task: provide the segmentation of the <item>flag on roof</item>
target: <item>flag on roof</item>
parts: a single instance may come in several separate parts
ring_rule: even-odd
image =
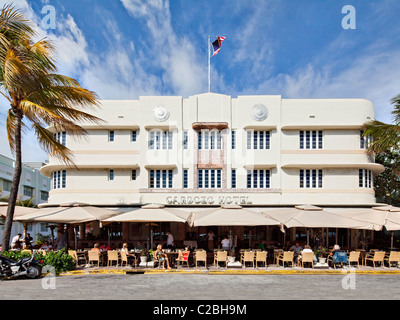
[[[212,43],[213,49],[213,55],[211,56],[214,56],[219,53],[220,49],[221,49],[222,43],[226,38],[225,37],[221,37],[217,36],[217,40]]]

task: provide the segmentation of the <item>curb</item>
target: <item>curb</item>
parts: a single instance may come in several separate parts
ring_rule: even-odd
[[[58,274],[58,276],[73,276],[82,275],[105,274],[124,274],[128,275],[141,274],[164,274],[168,273],[177,274],[188,274],[223,275],[299,275],[341,275],[349,273],[350,269],[328,270],[261,270],[242,270],[244,269],[236,270],[206,270],[202,269],[194,270],[186,270],[180,269],[164,270],[154,269],[156,270],[142,269],[104,269],[102,270],[75,270]],[[400,275],[400,270],[358,270],[354,268],[350,271],[360,275],[366,274],[377,275]]]

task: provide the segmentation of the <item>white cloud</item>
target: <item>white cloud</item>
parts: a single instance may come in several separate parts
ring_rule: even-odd
[[[207,64],[201,62],[196,49],[189,39],[184,36],[179,36],[174,32],[171,21],[171,17],[169,1],[165,0],[153,0],[149,1],[131,0],[120,0],[128,12],[135,18],[144,19],[152,39],[151,43],[154,55],[152,62],[154,64],[158,63],[163,72],[163,82],[173,89],[171,93],[176,95],[187,96],[200,93],[207,90]],[[164,93],[166,88],[163,88]]]
[[[328,98],[361,98],[370,100],[374,103],[376,119],[386,122],[391,122],[392,120],[390,113],[393,109],[389,101],[399,93],[398,79],[400,78],[400,50],[388,53],[377,52],[373,54],[370,52],[357,58],[346,68],[338,72],[335,69],[332,65],[326,64],[321,68],[311,63],[306,66],[293,71],[291,74],[281,74],[275,77],[269,79],[254,89],[252,93],[268,92],[268,94],[280,94],[285,98],[310,99],[317,98],[321,99]]]

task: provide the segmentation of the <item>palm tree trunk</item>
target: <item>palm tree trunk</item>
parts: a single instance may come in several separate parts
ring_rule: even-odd
[[[22,111],[18,109],[15,112],[16,119],[15,136],[15,152],[16,158],[14,174],[10,194],[8,204],[7,214],[5,222],[2,243],[2,249],[1,254],[9,250],[10,246],[11,231],[13,222],[14,214],[18,193],[20,181],[22,170],[22,153],[21,146],[22,138],[21,134],[22,120]]]

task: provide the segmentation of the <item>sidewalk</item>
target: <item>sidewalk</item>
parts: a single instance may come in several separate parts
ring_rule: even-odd
[[[185,267],[173,268],[169,270],[165,270],[157,268],[147,267],[140,267],[134,268],[129,266],[125,267],[114,266],[112,267],[80,267],[72,271],[59,274],[59,276],[84,275],[97,274],[163,274],[167,273],[182,274],[205,274],[244,275],[248,274],[255,275],[270,275],[307,274],[314,275],[341,274],[350,272],[354,272],[357,274],[389,274],[391,275],[400,274],[400,268],[396,267],[378,267],[374,268],[369,266],[360,266],[360,268],[351,267],[351,269],[347,267],[334,269],[334,268],[325,269],[293,267],[285,267],[273,265],[269,265],[267,268],[263,267],[258,268],[246,267],[248,268],[234,267],[220,267],[208,266],[207,268],[203,267]]]

